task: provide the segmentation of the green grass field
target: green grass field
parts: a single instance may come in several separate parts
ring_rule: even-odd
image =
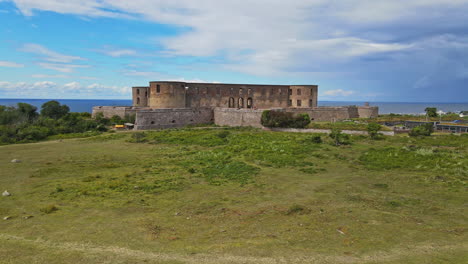
[[[252,129],[234,129],[214,128],[104,134],[95,137],[49,141],[37,143],[0,146],[0,192],[7,190],[13,195],[0,198],[0,263],[463,263],[468,257],[467,220],[468,136],[446,135],[419,139],[397,136],[374,141],[362,136],[352,138],[352,145],[335,147],[324,134],[322,144],[313,143],[311,134],[268,132]],[[11,159],[20,159],[22,163],[11,163]]]

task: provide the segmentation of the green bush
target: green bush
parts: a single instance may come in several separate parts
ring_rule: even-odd
[[[40,208],[40,211],[46,214],[49,214],[54,212],[58,210],[58,207],[52,204],[51,204],[49,205],[48,205],[42,208]]]
[[[221,131],[223,132],[219,132],[219,133],[215,135],[218,137],[223,139],[227,138],[230,134],[230,132],[228,131]]]
[[[261,120],[261,124],[266,127],[292,128],[303,128],[307,127],[310,123],[310,118],[308,114],[300,114],[294,115],[293,113],[287,112],[269,110],[265,110],[262,114]]]
[[[369,123],[367,126],[367,130],[369,135],[371,138],[372,139],[376,139],[381,135],[377,132],[379,132],[381,128],[381,125],[376,123]]]
[[[413,137],[430,136],[433,132],[434,130],[432,122],[427,124],[421,125],[414,128],[409,132],[409,136]]]
[[[333,139],[334,145],[338,146],[341,145],[346,145],[350,144],[350,136],[347,134],[343,134],[341,130],[336,128],[334,128],[331,130],[331,134],[330,132],[329,137]]]

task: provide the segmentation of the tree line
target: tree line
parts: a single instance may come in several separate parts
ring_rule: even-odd
[[[70,112],[70,108],[66,105],[63,105],[56,101],[52,100],[44,103],[39,112],[37,107],[26,103],[19,103],[15,106],[8,106],[0,105],[0,144],[24,143],[42,140],[54,135],[74,133],[82,133],[90,131],[102,132],[107,131],[107,126],[118,118],[109,119],[101,117],[95,119],[91,118],[91,114],[86,112],[82,113]]]

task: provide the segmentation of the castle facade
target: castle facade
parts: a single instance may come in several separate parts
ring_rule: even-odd
[[[241,84],[201,83],[173,82],[150,82],[148,87],[132,87],[133,102],[133,106],[138,107],[147,107],[156,109],[167,108],[188,108],[215,107],[245,109],[294,108],[310,108],[317,107],[317,97],[318,85],[263,85]]]
[[[208,123],[231,126],[246,126],[261,127],[260,120],[263,111],[269,109],[297,113],[308,113],[312,121],[334,121],[352,118],[369,118],[378,116],[378,107],[367,106],[317,107],[318,85],[274,85],[203,83],[163,81],[149,82],[149,86],[142,86],[132,87],[132,106],[99,106],[93,107],[93,117],[98,113],[103,113],[104,117],[136,115],[135,129],[154,129],[169,128]]]

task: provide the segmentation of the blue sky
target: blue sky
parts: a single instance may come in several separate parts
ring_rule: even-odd
[[[363,101],[444,102],[468,102],[468,0],[342,0],[338,1],[320,0],[196,0],[0,0],[0,98],[98,98],[121,99],[130,98],[130,87],[146,85],[149,81],[158,80],[241,83],[296,84],[319,84],[319,100]]]

